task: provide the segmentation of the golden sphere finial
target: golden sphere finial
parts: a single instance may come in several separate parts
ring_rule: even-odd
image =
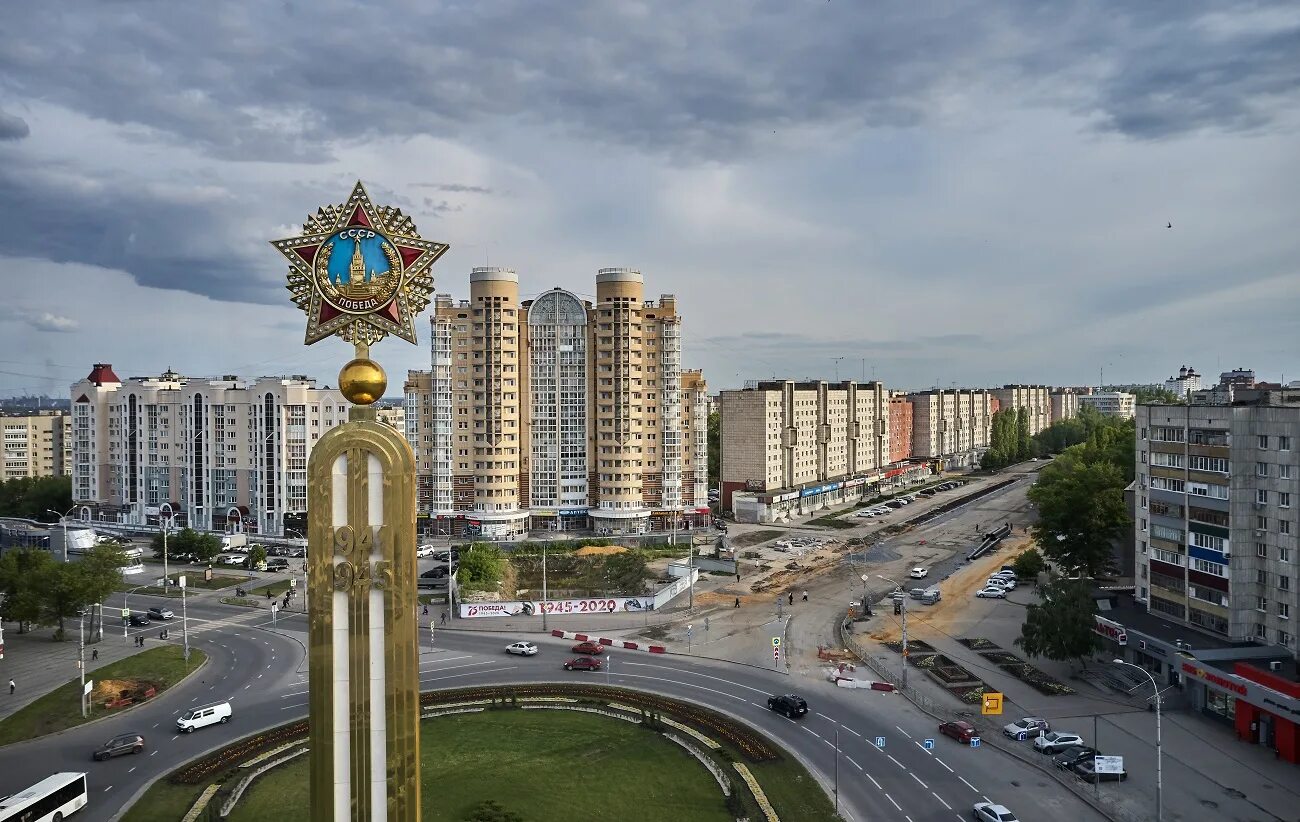
[[[387,379],[383,368],[376,362],[368,358],[356,358],[344,365],[339,374],[339,389],[350,402],[359,405],[370,405],[381,398],[387,386]]]

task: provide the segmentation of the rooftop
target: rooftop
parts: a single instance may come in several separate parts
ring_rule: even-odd
[[[1300,666],[1295,658],[1286,653],[1271,659],[1250,659],[1236,660],[1236,662],[1259,670],[1292,682],[1300,683]],[[1275,671],[1270,668],[1270,662],[1280,663],[1279,669]]]
[[[1243,642],[1232,642],[1225,639],[1204,633],[1166,618],[1158,613],[1152,612],[1135,601],[1131,594],[1099,591],[1093,595],[1098,602],[1099,615],[1119,623],[1126,627],[1171,644],[1176,644],[1180,641],[1187,644],[1190,650],[1213,648],[1255,647],[1255,643]]]

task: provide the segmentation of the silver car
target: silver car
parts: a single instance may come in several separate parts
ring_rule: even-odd
[[[1003,734],[1018,741],[1022,741],[1027,738],[1042,733],[1050,732],[1050,725],[1046,719],[1032,717],[1026,717],[1003,727]]]
[[[973,817],[980,822],[1018,822],[1017,818],[1005,806],[988,802],[975,803],[973,810]]]

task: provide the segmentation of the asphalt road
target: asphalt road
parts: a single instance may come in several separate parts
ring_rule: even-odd
[[[514,636],[444,631],[430,650],[426,631],[422,636],[421,685],[423,690],[489,683],[594,680],[661,693],[721,710],[762,730],[794,752],[832,790],[837,769],[841,812],[849,819],[922,821],[968,819],[972,804],[985,798],[1006,804],[1024,820],[1064,818],[1090,820],[1101,817],[1039,773],[987,747],[973,749],[938,735],[934,722],[896,694],[842,690],[825,683],[804,681],[802,692],[810,704],[810,715],[795,722],[766,709],[766,697],[790,689],[791,679],[775,671],[687,656],[615,652],[610,672],[569,673],[560,668],[571,642],[541,638],[542,653],[532,658],[509,657],[502,649]],[[246,612],[217,604],[191,607],[191,643],[211,655],[200,676],[123,716],[0,750],[0,794],[19,789],[59,770],[86,770],[92,797],[83,819],[112,820],[152,779],[185,761],[252,732],[304,717],[307,709],[307,685],[302,642],[305,623],[300,615],[282,618],[273,632],[266,611]],[[176,716],[188,707],[224,699],[233,702],[232,723],[178,736],[174,726]],[[112,735],[130,731],[143,732],[149,745],[145,754],[94,763],[89,752]],[[932,751],[923,747],[926,738],[935,740]]]

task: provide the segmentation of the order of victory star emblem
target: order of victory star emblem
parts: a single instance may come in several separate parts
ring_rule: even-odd
[[[414,318],[429,304],[434,289],[431,265],[449,248],[446,244],[422,240],[411,218],[394,207],[373,205],[362,183],[358,182],[345,203],[322,207],[304,223],[301,236],[271,242],[290,262],[287,284],[295,304],[307,313],[306,345],[336,335],[354,344],[369,345],[391,334],[415,344]]]

